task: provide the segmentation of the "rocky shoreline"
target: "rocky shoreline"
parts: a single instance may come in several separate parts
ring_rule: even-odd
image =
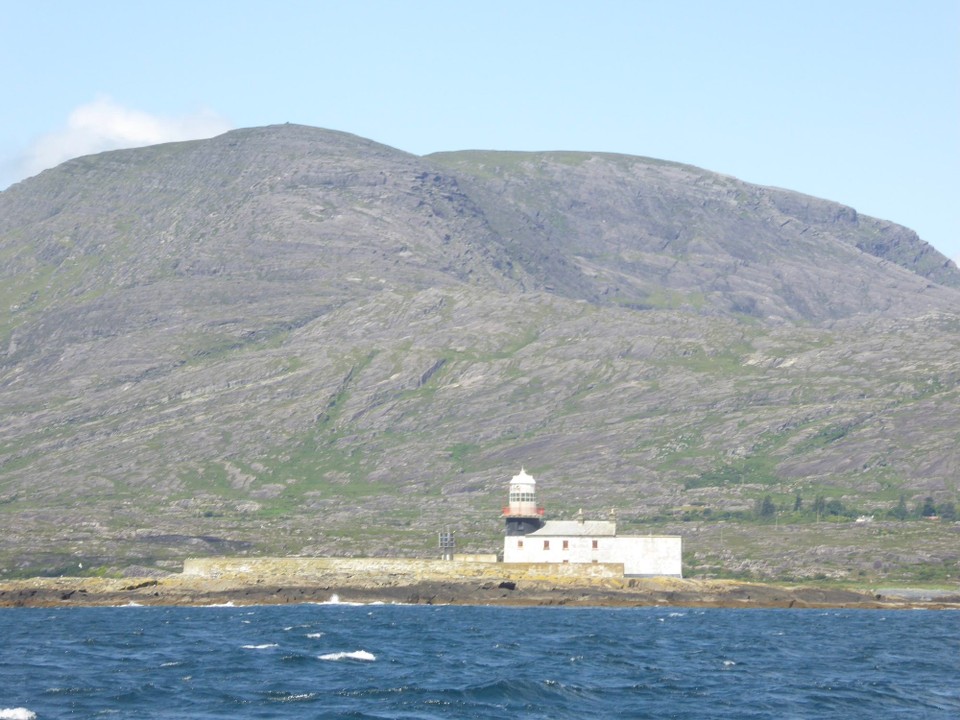
[[[162,606],[256,605],[330,602],[526,606],[632,607],[663,606],[717,608],[960,609],[960,590],[885,589],[881,591],[717,580],[664,578],[632,579],[616,582],[571,582],[567,583],[496,581],[470,579],[401,583],[366,580],[332,584],[289,577],[253,577],[203,578],[173,575],[161,578],[39,578],[0,582],[0,607],[65,607],[137,605]]]

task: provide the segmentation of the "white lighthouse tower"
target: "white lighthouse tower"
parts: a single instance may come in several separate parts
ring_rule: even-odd
[[[539,529],[544,525],[543,519],[544,509],[537,506],[535,490],[536,482],[534,478],[528,474],[522,467],[520,472],[511,479],[509,487],[509,505],[503,508],[502,516],[506,523],[506,536],[526,535]]]

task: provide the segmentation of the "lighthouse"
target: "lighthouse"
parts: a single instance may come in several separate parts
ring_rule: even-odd
[[[609,519],[591,520],[586,518],[582,510],[571,520],[543,520],[544,509],[536,503],[536,480],[522,469],[511,480],[509,486],[509,505],[503,508],[502,517],[506,524],[502,559],[504,563],[555,564],[580,564],[617,566],[624,577],[648,577],[665,576],[682,577],[682,538],[678,536],[633,536],[617,534],[616,511],[610,511]]]
[[[520,472],[511,479],[509,487],[509,505],[503,508],[502,516],[505,520],[506,526],[506,535],[510,536],[525,535],[540,529],[544,524],[543,517],[544,509],[537,506],[536,497],[536,480],[521,468]]]

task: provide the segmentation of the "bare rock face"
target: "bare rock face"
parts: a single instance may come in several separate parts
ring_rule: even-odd
[[[347,134],[289,125],[236,131],[211,139],[78,158],[0,192],[0,522],[0,573],[77,572],[77,567],[174,566],[185,553],[432,554],[436,530],[454,525],[463,550],[496,551],[505,481],[523,464],[537,475],[553,514],[616,506],[625,524],[694,517],[700,522],[749,508],[769,493],[782,513],[824,495],[864,512],[886,513],[904,495],[911,506],[929,495],[940,505],[958,498],[960,270],[908,230],[840,205],[668,162],[604,154],[463,152],[417,157]],[[779,572],[793,572],[811,559],[800,551]]]

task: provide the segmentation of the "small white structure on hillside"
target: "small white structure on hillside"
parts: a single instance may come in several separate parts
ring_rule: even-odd
[[[624,576],[639,577],[662,576],[682,577],[682,540],[680,536],[630,536],[618,535],[615,519],[600,521],[583,519],[582,509],[574,521],[543,521],[544,509],[537,506],[535,494],[535,480],[522,469],[520,473],[512,478],[510,485],[509,505],[503,509],[502,516],[506,521],[503,561],[509,563],[602,563],[623,564]]]

